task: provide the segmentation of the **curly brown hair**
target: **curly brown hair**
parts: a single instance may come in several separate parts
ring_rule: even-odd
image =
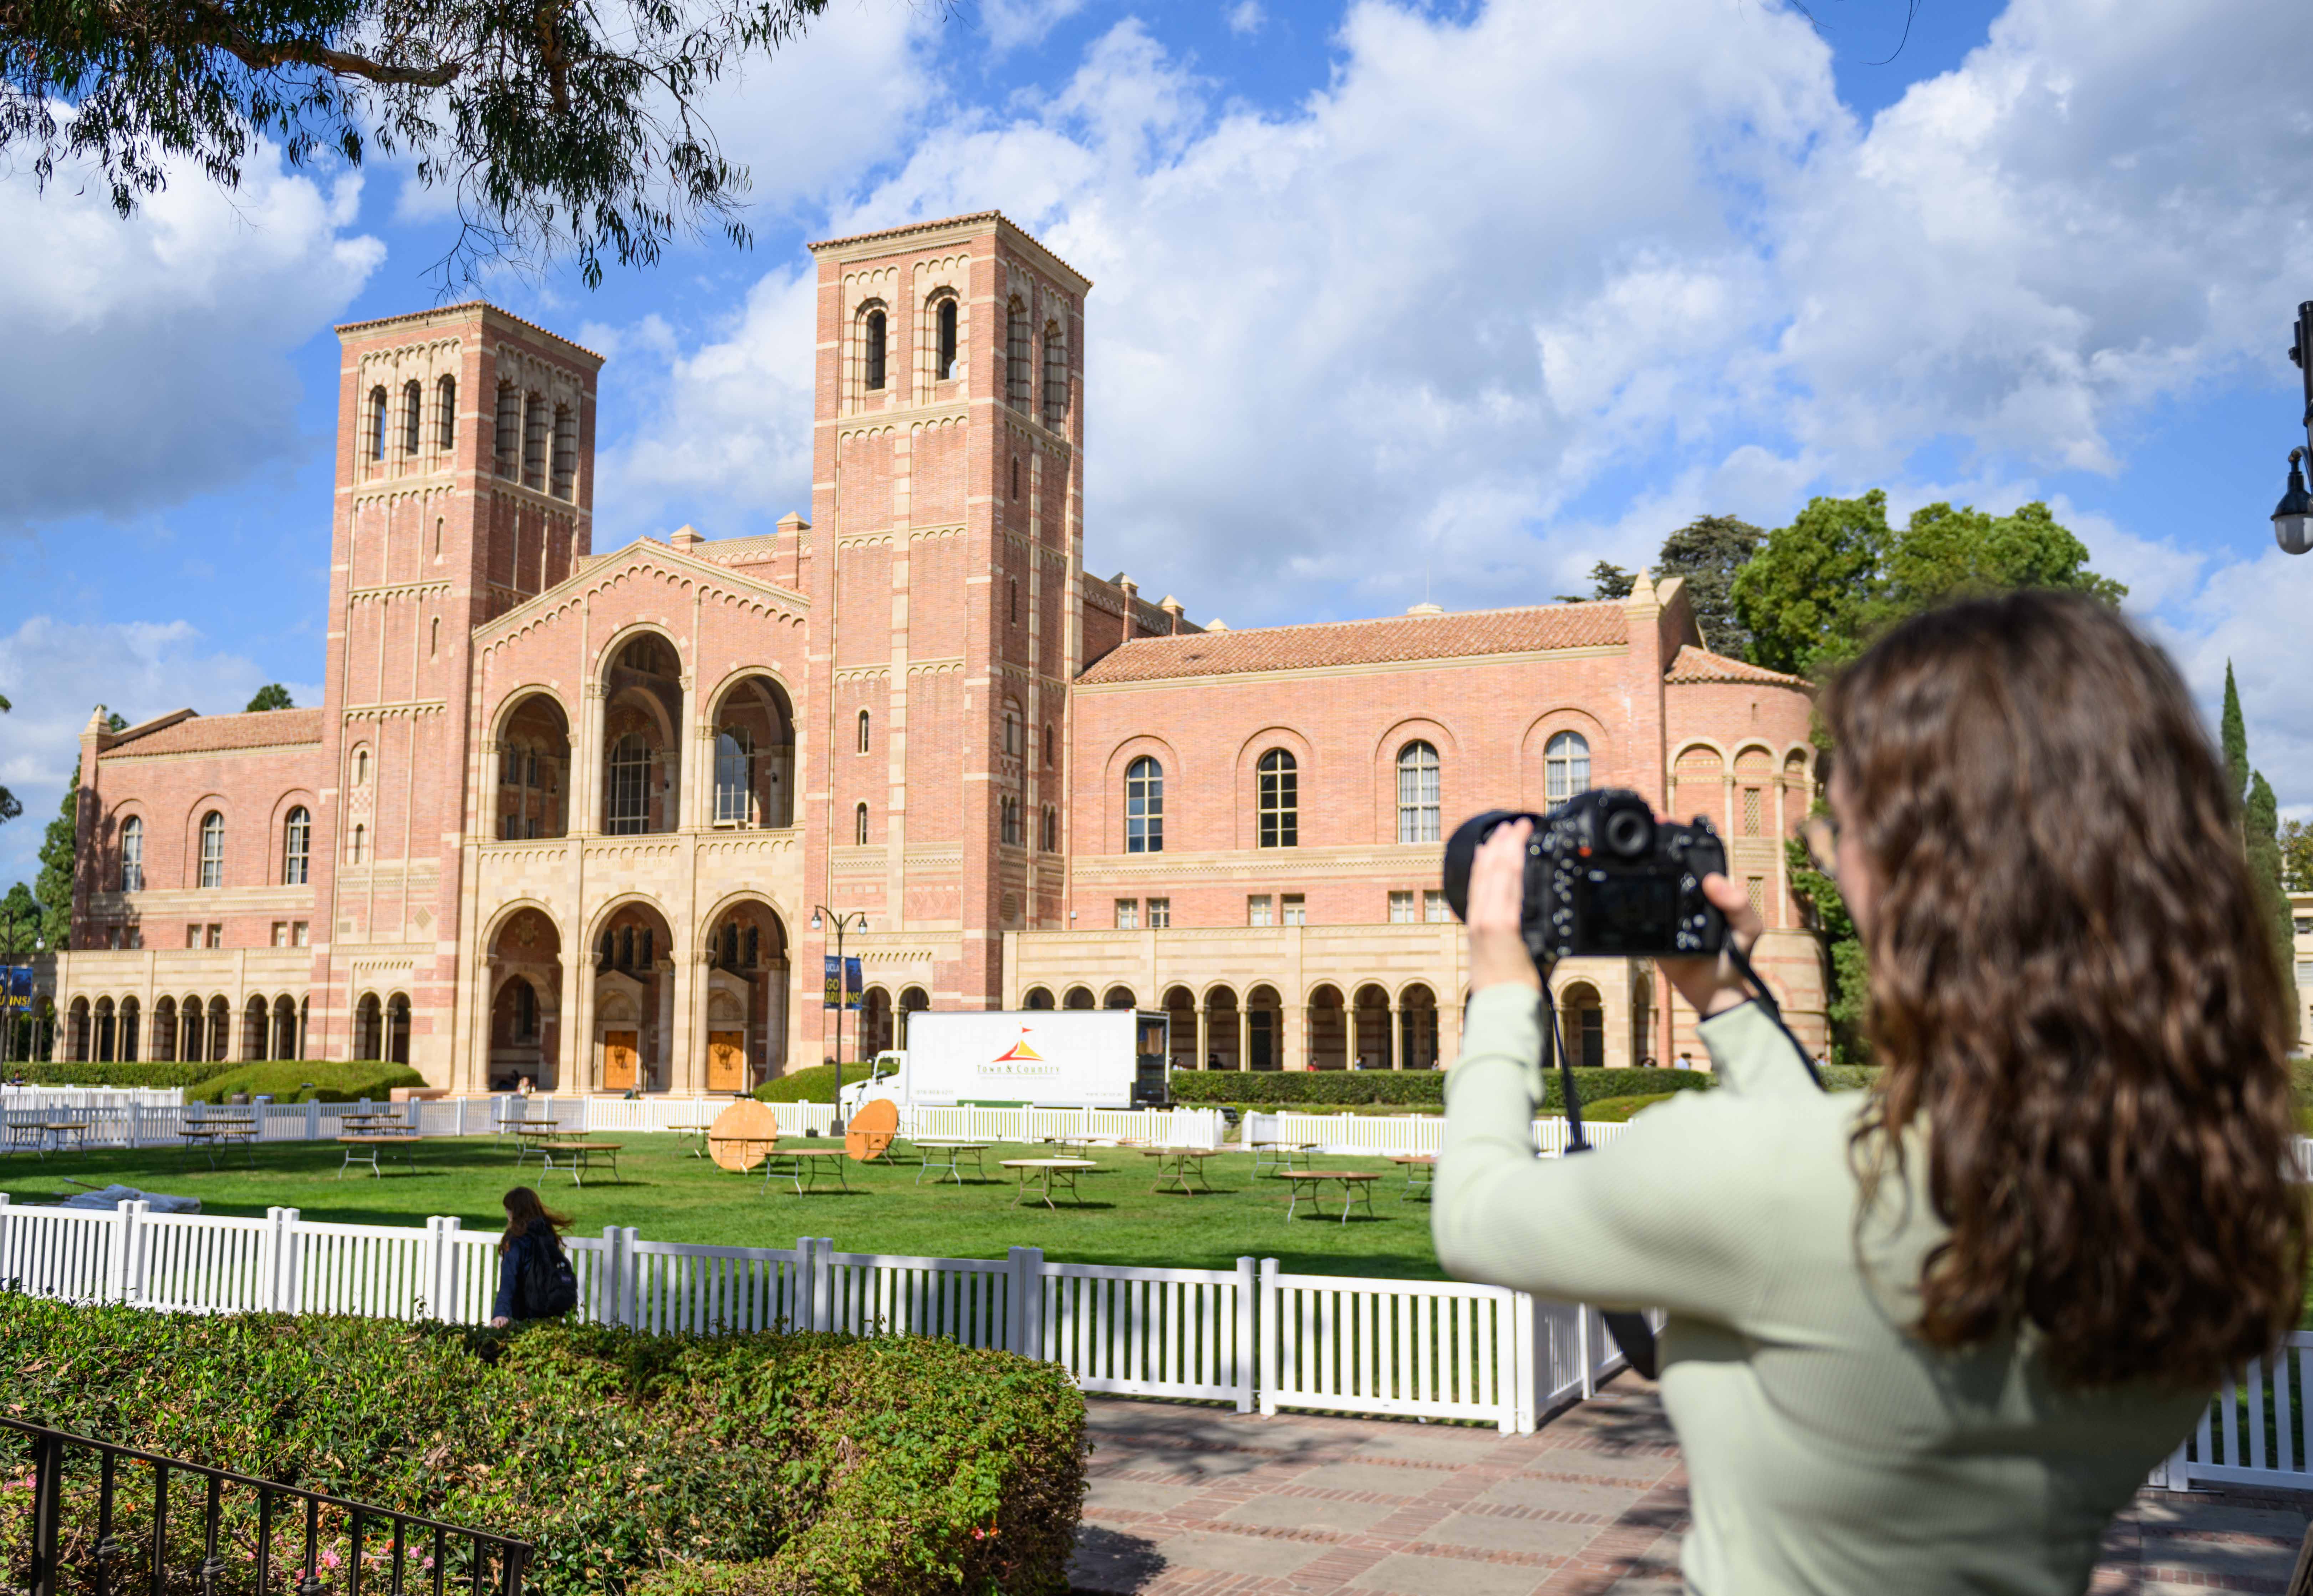
[[[497,1244],[497,1251],[502,1254],[537,1221],[544,1220],[558,1234],[572,1223],[571,1217],[545,1206],[537,1191],[531,1188],[517,1185],[505,1194],[501,1203],[507,1215],[507,1224]]]
[[[2106,606],[2075,595],[2032,592],[1958,601],[1892,628],[1829,687],[1821,705],[1875,891],[1866,933],[1870,1037],[1883,1064],[1851,1147],[1868,1196],[1885,1170],[1904,1170],[1903,1128],[1925,1121],[1929,1199],[1950,1232],[1924,1262],[1918,1336],[1939,1349],[1974,1346],[2027,1324],[2038,1332],[2051,1374],[2075,1388],[2145,1380],[2206,1387],[2272,1346],[2296,1323],[2307,1246],[2305,1206],[2289,1178],[2294,1126],[2281,978],[2236,828],[2236,804],[2186,690],[2168,658]]]

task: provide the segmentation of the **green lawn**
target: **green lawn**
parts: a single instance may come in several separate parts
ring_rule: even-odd
[[[1306,1203],[1288,1225],[1283,1180],[1252,1177],[1250,1154],[1220,1153],[1207,1165],[1213,1193],[1188,1197],[1153,1195],[1154,1162],[1134,1150],[1092,1149],[1100,1171],[1081,1176],[1082,1206],[1016,1206],[1013,1176],[996,1168],[998,1158],[1052,1155],[1061,1148],[999,1146],[988,1153],[989,1180],[915,1186],[915,1165],[847,1165],[850,1194],[826,1187],[799,1197],[791,1188],[730,1174],[690,1155],[687,1136],[621,1136],[620,1180],[591,1176],[583,1188],[556,1171],[540,1187],[550,1206],[572,1216],[575,1234],[598,1234],[605,1225],[633,1225],[645,1240],[790,1248],[799,1235],[828,1235],[840,1250],[1000,1258],[1010,1245],[1035,1245],[1055,1261],[1230,1268],[1240,1255],[1277,1258],[1287,1271],[1440,1279],[1422,1200],[1398,1201],[1402,1172],[1383,1159],[1321,1158],[1320,1167],[1386,1171],[1374,1191],[1375,1219],[1310,1221]],[[417,1145],[418,1173],[352,1171],[339,1180],[340,1150],[331,1144],[275,1144],[254,1150],[255,1170],[242,1162],[212,1171],[203,1155],[166,1149],[52,1154],[43,1164],[20,1154],[0,1162],[0,1188],[17,1203],[48,1203],[76,1190],[64,1178],[198,1197],[207,1214],[261,1215],[269,1206],[295,1206],[308,1220],[415,1225],[430,1215],[457,1215],[469,1229],[502,1227],[501,1195],[516,1178],[511,1149],[472,1137],[427,1140]]]

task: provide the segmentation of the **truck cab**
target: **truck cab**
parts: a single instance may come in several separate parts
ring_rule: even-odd
[[[909,1101],[906,1091],[907,1052],[902,1049],[880,1052],[872,1061],[866,1078],[846,1083],[838,1093],[838,1110],[840,1120],[846,1123],[869,1101],[890,1101],[896,1106],[904,1106]]]

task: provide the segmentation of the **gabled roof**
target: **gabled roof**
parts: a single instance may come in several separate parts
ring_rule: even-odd
[[[1086,685],[1617,646],[1628,642],[1626,611],[1618,601],[1481,611],[1418,615],[1256,629],[1213,631],[1126,642],[1104,655],[1077,680]]]
[[[147,756],[230,751],[319,744],[322,735],[322,711],[317,707],[207,716],[187,714],[180,717],[163,717],[166,723],[149,732],[129,727],[100,757]]]
[[[1682,646],[1665,675],[1666,683],[1677,684],[1716,682],[1781,686],[1807,689],[1813,685],[1801,677],[1772,671],[1689,645]]]
[[[644,536],[606,553],[589,556],[575,563],[571,574],[475,628],[476,646],[514,636],[541,615],[553,610],[578,588],[600,580],[607,572],[624,564],[649,561],[683,566],[720,581],[762,592],[797,611],[810,609],[810,597],[767,579],[754,569],[763,562],[729,566],[709,557],[705,551],[721,547],[715,540],[704,540],[686,549]]]

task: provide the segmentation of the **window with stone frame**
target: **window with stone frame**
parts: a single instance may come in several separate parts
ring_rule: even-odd
[[[956,378],[959,350],[959,314],[957,300],[952,294],[940,297],[935,311],[936,332],[936,380],[947,381]]]
[[[857,803],[855,810],[855,846],[866,846],[869,839],[868,807],[865,802]]]
[[[618,739],[612,746],[606,792],[605,831],[614,835],[632,835],[645,833],[649,824],[649,792],[652,760],[648,742],[641,733],[629,732]]]
[[[1129,931],[1139,929],[1139,900],[1135,899],[1118,899],[1113,900],[1114,929]]]
[[[1397,783],[1398,840],[1402,845],[1439,842],[1441,794],[1439,760],[1436,749],[1425,741],[1416,741],[1403,746],[1396,759]]]
[[[1297,760],[1289,750],[1273,748],[1262,755],[1257,765],[1257,846],[1264,848],[1297,846]]]
[[[546,489],[550,423],[550,417],[545,396],[532,391],[524,397],[523,459],[521,481],[525,487],[542,492]]]
[[[870,712],[864,708],[857,712],[856,751],[860,754],[869,753],[871,745],[871,720]]]
[[[453,375],[444,374],[438,379],[435,385],[436,425],[436,449],[445,452],[452,450],[455,444],[457,381]]]
[[[357,822],[351,829],[349,847],[349,863],[359,866],[366,862],[366,826]]]
[[[310,946],[310,923],[303,920],[293,922],[291,931],[291,943],[293,946],[301,948]]]
[[[421,452],[423,430],[423,395],[421,384],[413,378],[405,383],[402,391],[402,452],[405,456],[414,458]]]
[[[223,948],[223,928],[220,923],[210,923],[205,927],[204,947],[210,950],[218,950]]]
[[[1762,789],[1755,786],[1746,786],[1742,791],[1742,836],[1755,837],[1762,833],[1763,823],[1763,797]]]
[[[1058,848],[1059,824],[1056,807],[1048,805],[1043,808],[1042,820],[1042,850],[1047,852],[1056,852]]]
[[[521,472],[521,453],[523,440],[523,396],[516,383],[503,380],[497,388],[495,417],[494,465],[497,475],[506,479],[517,479]]]
[[[1148,898],[1146,901],[1148,928],[1153,929],[1167,929],[1170,924],[1170,902],[1168,897]]]
[[[577,457],[577,416],[575,408],[566,404],[555,407],[552,418],[551,468],[550,493],[555,496],[567,500],[574,499]]]
[[[1253,894],[1247,897],[1247,922],[1248,926],[1265,927],[1272,925],[1272,897],[1267,894]]]
[[[1304,894],[1283,894],[1280,899],[1280,923],[1287,927],[1304,926],[1306,923],[1306,898]]]
[[[307,809],[301,805],[291,808],[284,821],[282,884],[295,886],[308,884],[311,836],[311,818]]]
[[[1025,413],[1029,411],[1032,401],[1031,337],[1027,309],[1022,300],[1015,295],[1007,306],[1007,401],[1014,409]],[[1015,497],[1017,493],[1016,462]]]
[[[747,727],[728,724],[717,732],[715,746],[715,823],[719,826],[752,827],[757,823],[755,754],[752,735]]]
[[[1550,737],[1544,751],[1546,802],[1552,806],[1565,802],[1574,795],[1589,788],[1590,750],[1586,738],[1570,730]]]
[[[885,388],[887,378],[888,317],[882,307],[869,309],[863,320],[861,346],[862,388],[867,391],[880,391]]]
[[[221,889],[223,882],[224,822],[221,812],[211,811],[200,821],[198,835],[198,887],[205,889]]]
[[[143,888],[144,824],[140,817],[131,816],[123,821],[120,832],[119,861],[119,890],[124,892],[141,891]]]
[[[1145,756],[1131,762],[1127,770],[1125,785],[1125,842],[1128,854],[1156,853],[1164,850],[1164,772],[1156,760]]]
[[[1065,342],[1059,320],[1048,320],[1044,329],[1044,355],[1042,408],[1043,419],[1048,427],[1058,430],[1065,425],[1070,399],[1069,369]]]
[[[373,462],[382,462],[386,459],[389,398],[387,390],[381,384],[372,389],[369,394],[366,443],[368,457]]]
[[[1447,924],[1452,922],[1453,916],[1450,905],[1443,890],[1424,890],[1422,896],[1422,919],[1426,924]]]
[[[1414,892],[1408,890],[1392,890],[1387,895],[1387,918],[1391,924],[1411,924],[1416,922]]]

